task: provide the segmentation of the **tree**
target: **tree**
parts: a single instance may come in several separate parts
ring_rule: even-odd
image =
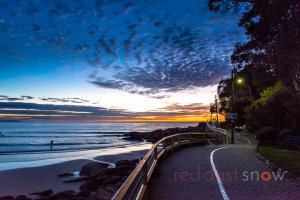
[[[244,108],[244,119],[249,123],[255,119],[252,123],[257,127],[268,124],[274,126],[297,127],[300,121],[300,104],[298,99],[300,98],[300,0],[208,0],[208,6],[211,11],[223,13],[231,11],[242,14],[238,25],[244,29],[248,39],[245,43],[236,43],[231,59],[232,64],[238,69],[237,76],[247,76],[245,85],[241,86],[236,92],[235,106],[238,112],[243,112],[242,107],[247,107],[246,112]],[[221,92],[220,99],[223,98],[220,110],[228,112],[229,104],[228,100],[230,85],[230,79],[220,81],[219,87]],[[283,90],[278,92],[278,87]],[[280,88],[278,83],[283,84]],[[262,104],[267,99],[266,103]]]
[[[233,64],[239,68],[243,68],[247,66],[257,68],[268,72],[275,76],[277,80],[281,80],[285,86],[291,88],[295,93],[299,94],[300,78],[300,58],[299,54],[300,50],[300,4],[299,0],[209,0],[208,4],[211,11],[222,13],[232,11],[241,12],[242,16],[239,22],[239,26],[244,28],[249,40],[245,44],[237,43],[231,58]]]
[[[235,71],[235,79],[234,86],[235,90],[234,99],[234,112],[238,113],[238,117],[237,124],[243,124],[246,120],[244,115],[245,113],[245,107],[249,105],[258,98],[260,97],[260,93],[267,87],[272,86],[275,82],[275,78],[268,73],[254,68],[249,67],[245,67],[239,71]],[[232,85],[232,81],[230,77],[229,79],[221,80],[218,86],[218,90],[220,102],[220,113],[224,115],[231,111],[231,105]],[[236,81],[237,78],[241,78],[244,82],[242,84],[238,84]]]
[[[254,101],[248,106],[246,107],[245,111],[246,113],[247,123],[251,125],[254,129],[258,129],[263,126],[270,126],[281,129],[293,126],[294,129],[296,124],[293,124],[293,120],[294,120],[296,116],[291,116],[291,113],[293,113],[293,107],[289,106],[297,102],[292,102],[292,94],[290,90],[286,87],[285,87],[281,81],[278,81],[275,85],[267,88],[260,94],[260,98]]]

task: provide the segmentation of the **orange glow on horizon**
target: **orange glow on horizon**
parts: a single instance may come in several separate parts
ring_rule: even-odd
[[[108,122],[106,123],[114,122],[141,123],[162,122],[193,122],[191,123],[198,122],[206,122],[210,120],[210,116],[205,113],[206,114],[194,114],[194,113],[189,115],[167,116],[161,115],[163,116],[142,116],[131,118],[120,118],[115,119],[111,118],[108,115],[107,119],[80,119],[80,117],[77,119],[57,119],[57,118],[52,120],[47,119],[47,121],[52,122]],[[66,117],[70,116],[72,117],[74,115],[57,115],[37,114],[0,114],[0,118],[5,117],[19,118],[19,120],[25,119],[29,117]],[[219,118],[219,122],[223,122],[225,121],[225,117],[220,115]],[[31,120],[37,122],[41,122],[45,120],[33,119]]]
[[[128,119],[115,119],[99,120],[95,119],[89,120],[80,120],[77,122],[96,122],[117,123],[117,122],[122,123],[154,123],[167,122],[171,123],[178,122],[176,123],[185,122],[185,123],[192,122],[190,123],[206,122],[210,120],[210,117],[202,116],[204,117],[194,116],[146,116],[144,117]],[[55,120],[55,122],[76,122],[73,120]],[[225,121],[225,117],[224,116],[220,116],[219,118],[219,122],[223,122]]]

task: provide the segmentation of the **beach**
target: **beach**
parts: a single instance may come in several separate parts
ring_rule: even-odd
[[[79,187],[81,183],[63,183],[63,181],[74,178],[75,177],[58,177],[57,174],[62,174],[68,172],[74,172],[80,170],[81,167],[92,161],[89,159],[78,159],[50,165],[45,166],[25,168],[15,169],[0,171],[0,196],[12,195],[11,196],[25,195],[28,197],[34,197],[28,194],[38,191],[44,191],[50,189],[52,189],[55,193],[67,190],[79,191]],[[96,157],[95,159],[103,162],[114,163],[120,160],[128,160],[140,158],[146,154],[148,150],[144,149],[145,150],[130,151],[126,153],[115,154],[111,155],[104,155]]]
[[[143,138],[133,139],[135,138],[125,139],[130,132],[141,136],[145,133],[152,132],[152,140],[157,136],[163,137],[164,133],[152,130],[171,128],[165,131],[166,134],[173,134],[173,131],[181,131],[181,129],[174,127],[186,127],[195,125],[195,123],[190,124],[186,123],[0,123],[0,130],[4,136],[0,138],[0,198],[4,196],[11,196],[15,198],[20,195],[25,195],[27,198],[36,199],[40,196],[33,196],[30,193],[52,190],[51,197],[60,192],[71,191],[71,195],[78,195],[80,191],[91,191],[91,195],[95,195],[99,189],[93,188],[93,184],[85,187],[88,182],[101,179],[96,188],[112,190],[109,194],[102,191],[101,197],[109,195],[111,197],[128,177],[138,163],[138,159],[142,158],[152,146],[154,140],[150,142]],[[101,174],[96,176],[89,174],[83,174],[80,170],[85,166],[95,162],[107,163],[105,167],[101,167],[95,170]],[[87,180],[68,183],[63,182],[81,178],[88,178]],[[60,177],[57,176],[66,173],[70,174],[68,176]],[[119,160],[127,162],[116,165]],[[53,141],[53,147],[50,146],[50,141]],[[92,167],[92,172],[96,167]]]

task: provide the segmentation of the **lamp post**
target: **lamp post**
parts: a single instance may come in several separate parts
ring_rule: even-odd
[[[234,104],[233,106],[234,102],[234,67],[231,71],[232,88],[231,101],[231,113],[235,112],[234,111]],[[234,119],[231,119],[231,143],[234,144]]]
[[[215,95],[215,99],[216,109],[216,127],[219,127],[219,124],[218,121],[219,123],[218,116],[219,109],[218,104],[218,97],[219,96]]]
[[[231,107],[231,113],[234,113],[234,86],[235,82],[234,77],[234,68],[232,68],[231,74],[232,86]],[[232,124],[231,131],[231,143],[234,144],[234,119],[230,119],[232,120],[231,123]],[[243,79],[242,78],[238,78],[237,81],[238,84],[242,84],[243,83]]]

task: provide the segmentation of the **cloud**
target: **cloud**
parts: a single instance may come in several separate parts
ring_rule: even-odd
[[[193,104],[182,105],[178,104],[174,104],[167,106],[161,109],[169,111],[184,112],[190,112],[209,111],[209,105],[205,105],[201,103],[191,103]]]
[[[87,62],[91,65],[91,75],[87,81],[93,85],[102,88],[116,89],[155,98],[167,98],[170,93],[191,89],[197,87],[204,87],[215,84],[230,72],[230,56],[235,42],[244,40],[243,33],[237,26],[238,16],[229,13],[221,16],[210,12],[207,7],[207,0],[191,0],[187,2],[183,1],[165,0],[160,2],[152,1],[104,0],[96,0],[91,3],[84,1],[72,1],[68,3],[58,0],[32,3],[25,1],[20,5],[19,1],[11,0],[0,4],[3,21],[0,25],[1,29],[8,41],[16,37],[25,43],[17,42],[13,48],[9,43],[7,48],[3,49],[9,55],[15,59],[26,59],[27,52],[36,45],[46,46],[52,52],[56,52],[66,58],[75,58],[68,62],[72,63],[74,59]],[[36,22],[36,18],[41,19],[43,23]]]
[[[15,97],[11,97],[4,95],[0,95],[0,101],[20,101],[27,100],[35,98],[34,97],[28,96]]]
[[[90,102],[90,101],[79,98],[41,98],[39,99],[45,101],[49,102],[53,102],[68,103],[86,103]]]
[[[0,95],[0,102],[2,101],[6,101],[10,102],[12,101],[16,101],[20,102],[28,100],[34,100],[38,99],[44,101],[48,103],[66,103],[77,104],[90,103],[94,104],[97,102],[94,102],[80,98],[74,97],[76,98],[55,98],[51,97],[35,98],[37,97],[23,95],[19,97],[11,97],[4,95]]]
[[[167,107],[162,110],[157,111],[141,112],[135,113],[120,109],[111,109],[100,107],[89,106],[67,105],[35,104],[37,103],[10,102],[0,102],[0,121],[5,120],[10,120],[15,119],[23,121],[109,121],[136,120],[170,120],[182,117],[184,120],[185,115],[190,116],[191,114],[195,114],[195,112],[189,112],[176,108],[177,112],[174,112],[175,107]],[[198,113],[194,116],[200,116]]]

